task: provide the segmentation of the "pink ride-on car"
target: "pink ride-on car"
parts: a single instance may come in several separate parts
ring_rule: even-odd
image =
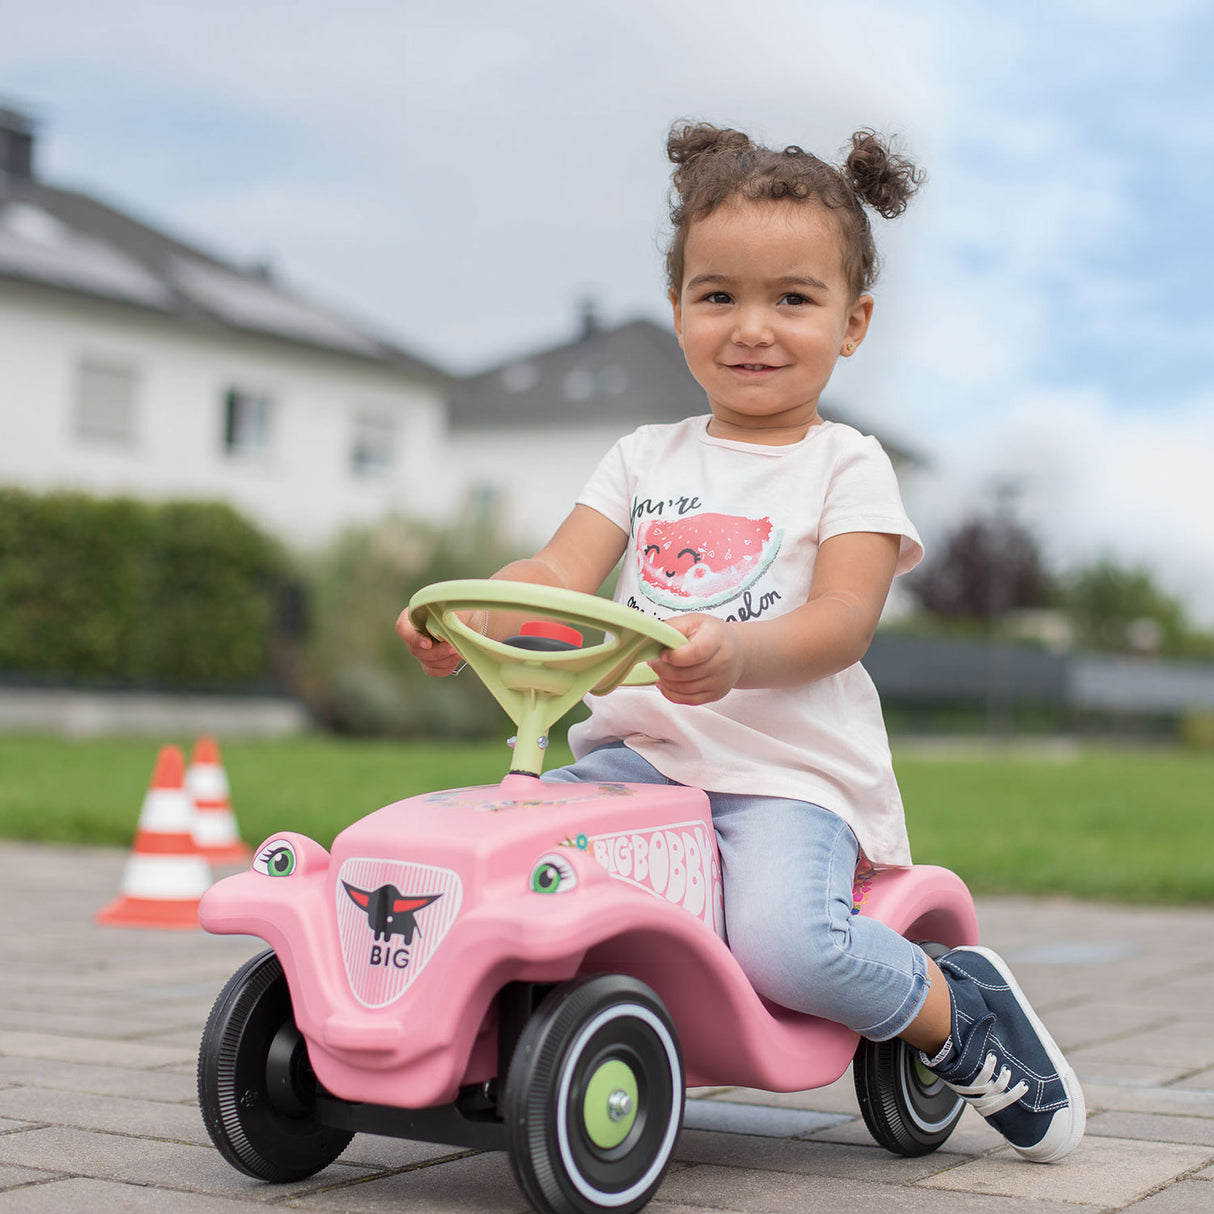
[[[233,975],[214,1005],[201,1042],[197,1081],[203,1117],[216,1147],[235,1168],[270,1182],[302,1180],[335,1160],[358,1131],[507,1152],[517,1182],[538,1212],[637,1211],[657,1191],[681,1129],[686,1085],[735,1085],[790,1092],[830,1084],[852,1063],[862,1116],[878,1142],[898,1154],[918,1155],[936,1149],[955,1127],[963,1105],[900,1041],[869,1043],[841,1026],[768,1004],[754,992],[722,938],[721,876],[707,797],[691,787],[543,783],[539,778],[548,728],[583,696],[651,675],[644,663],[683,638],[665,623],[594,596],[498,581],[460,581],[432,585],[412,598],[411,617],[434,636],[449,639],[518,725],[511,770],[499,784],[422,794],[383,807],[339,833],[330,852],[305,836],[282,830],[258,848],[250,870],[213,885],[202,901],[201,921],[210,932],[252,934],[270,945]],[[857,883],[857,909],[940,949],[977,941],[974,905],[962,881],[946,869],[920,866],[874,873]],[[482,637],[455,614],[493,607],[541,617],[508,643]],[[576,628],[600,638],[578,648]]]

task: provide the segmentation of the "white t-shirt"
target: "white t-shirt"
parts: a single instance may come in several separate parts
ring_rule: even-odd
[[[819,544],[847,532],[880,532],[901,536],[898,574],[915,567],[924,549],[904,510],[892,465],[877,441],[841,423],[823,422],[794,445],[770,446],[715,439],[707,434],[708,415],[673,424],[644,426],[618,442],[604,457],[578,500],[617,524],[629,537],[615,599],[659,618],[699,611],[738,622],[778,617],[807,602]],[[876,690],[859,663],[833,676],[791,688],[735,689],[718,702],[696,706],[670,704],[654,687],[621,688],[605,697],[587,697],[593,715],[569,731],[575,757],[611,741],[623,741],[671,780],[712,791],[785,797],[814,802],[840,815],[853,827],[866,857],[876,865],[910,864],[904,816]]]

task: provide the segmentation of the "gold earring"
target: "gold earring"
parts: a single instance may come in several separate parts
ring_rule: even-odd
[[[847,342],[845,349],[845,353],[848,354],[852,353],[855,348],[855,344],[852,342]]]

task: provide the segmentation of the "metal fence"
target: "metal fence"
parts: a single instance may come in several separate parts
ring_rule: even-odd
[[[1214,711],[1214,663],[1180,662],[1075,652],[1059,654],[1019,645],[883,635],[876,638],[863,662],[884,700],[911,704],[987,702],[995,700],[1118,714],[1174,716]]]

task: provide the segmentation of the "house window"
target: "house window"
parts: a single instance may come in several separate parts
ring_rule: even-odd
[[[263,457],[269,454],[271,436],[272,400],[268,395],[232,388],[226,394],[224,400],[224,449],[229,455]]]
[[[135,418],[138,376],[131,367],[86,357],[78,363],[75,431],[80,438],[121,446],[132,445],[135,435]]]
[[[354,475],[360,477],[381,477],[390,474],[395,464],[397,436],[397,426],[394,418],[383,413],[365,412],[356,415],[351,450],[351,469]]]
[[[468,503],[474,526],[481,529],[491,527],[494,519],[501,513],[503,502],[503,493],[499,486],[482,481],[472,486],[468,493]]]
[[[584,403],[595,399],[621,396],[629,387],[629,376],[627,370],[619,364],[608,364],[597,368],[577,366],[566,374],[562,382],[562,390],[567,400],[576,403]]]

